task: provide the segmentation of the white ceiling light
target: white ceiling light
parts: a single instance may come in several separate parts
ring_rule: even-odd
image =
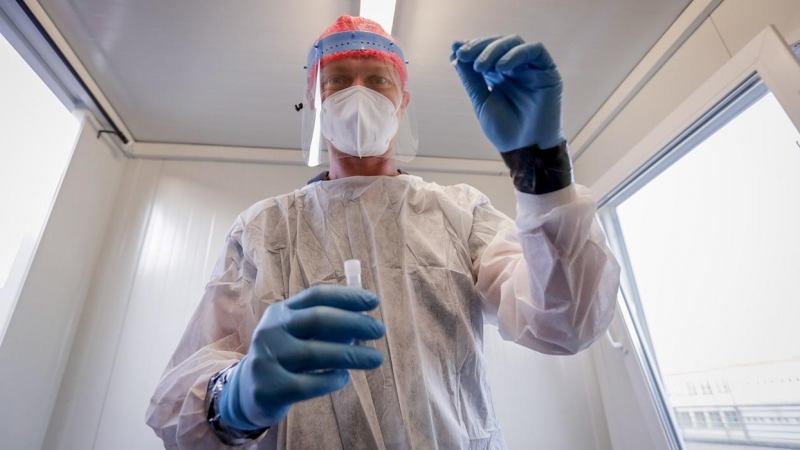
[[[387,33],[391,34],[393,23],[395,10],[396,0],[361,0],[360,9],[360,16],[373,20],[381,25]]]

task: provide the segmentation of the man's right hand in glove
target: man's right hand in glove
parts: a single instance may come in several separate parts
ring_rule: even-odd
[[[286,416],[292,404],[331,393],[344,387],[350,379],[347,369],[373,370],[383,363],[384,356],[378,350],[360,345],[350,345],[355,340],[372,340],[381,338],[385,332],[385,326],[377,320],[361,313],[376,308],[380,300],[373,294],[364,290],[324,284],[308,289],[284,301],[272,305],[267,308],[253,334],[249,352],[234,369],[220,396],[219,412],[221,421],[228,427],[242,431],[256,430],[274,425]]]

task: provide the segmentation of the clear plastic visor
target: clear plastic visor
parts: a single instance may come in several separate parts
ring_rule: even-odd
[[[322,39],[311,51],[307,68],[307,87],[304,96],[302,134],[302,147],[305,160],[310,167],[329,162],[332,158],[393,158],[403,161],[410,161],[416,154],[418,141],[413,103],[405,74],[405,64],[401,54],[385,51],[380,45],[390,49],[394,44],[384,38],[382,42],[375,43],[367,39],[360,40],[356,38],[345,44],[327,43]],[[331,51],[337,49],[340,44],[344,51]]]

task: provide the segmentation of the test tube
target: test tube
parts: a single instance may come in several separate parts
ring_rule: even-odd
[[[345,261],[344,265],[346,284],[347,287],[362,288],[361,277],[361,265],[360,260],[354,259]],[[356,345],[364,345],[363,341],[357,339],[351,344]]]
[[[361,279],[361,261],[356,259],[352,259],[345,261],[344,265],[346,282],[346,286],[358,288],[362,288]]]

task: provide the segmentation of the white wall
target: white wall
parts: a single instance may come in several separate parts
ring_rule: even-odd
[[[800,0],[725,0],[606,128],[575,162],[575,175],[577,180],[590,187],[617,161],[640,141],[729,60],[732,56],[768,25],[775,24],[781,33],[793,41],[800,41]]]
[[[126,160],[110,149],[104,140],[97,140],[95,127],[85,120],[34,257],[0,348],[0,378],[5,382],[0,392],[0,403],[3,413],[0,423],[1,447],[19,449],[38,449],[42,445],[48,421],[57,395],[87,291],[91,283],[96,262]]]
[[[601,178],[607,171],[725,64],[754,37],[771,23],[792,43],[800,40],[800,0],[725,0],[608,126],[577,160],[575,164],[576,180],[590,187]],[[590,350],[595,363],[612,442],[615,449],[665,448],[663,438],[633,352],[625,355],[611,348],[606,341]],[[618,314],[613,325],[617,337],[623,337],[624,329]]]
[[[131,160],[127,170],[84,313],[45,442],[44,449],[161,449],[161,444],[144,422],[144,414],[151,394],[200,297],[229,227],[238,213],[260,199],[285,192],[302,185],[318,171],[300,166],[212,162]],[[495,328],[488,327],[486,349],[497,410],[511,449],[528,449],[532,441],[547,449],[610,448],[592,361],[589,353],[566,358],[545,356],[501,341]],[[445,184],[467,182],[488,194],[498,208],[513,216],[515,206],[512,184],[507,177],[434,173],[420,173],[423,178]]]

